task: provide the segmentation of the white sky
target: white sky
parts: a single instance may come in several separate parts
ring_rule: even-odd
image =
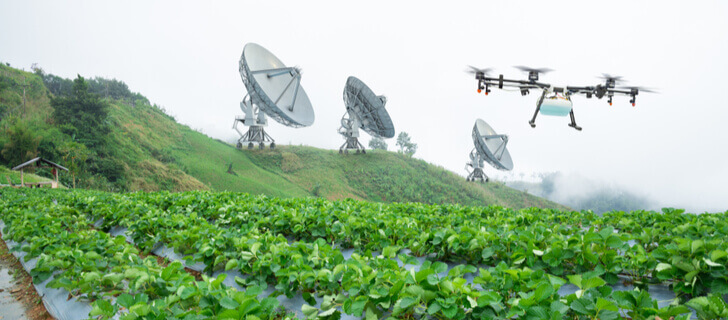
[[[661,206],[685,207],[694,211],[725,211],[728,207],[728,141],[728,112],[724,76],[728,74],[728,2],[722,1],[483,1],[435,3],[427,1],[285,1],[203,2],[163,1],[1,1],[0,6],[0,61],[25,69],[35,62],[48,72],[65,77],[100,76],[119,79],[168,110],[179,121],[216,138],[231,141],[238,135],[231,127],[245,90],[238,73],[238,62],[244,43],[255,42],[275,53],[285,64],[300,66],[304,73],[302,83],[316,111],[316,122],[309,128],[293,129],[272,122],[267,131],[281,144],[302,144],[335,150],[344,142],[336,132],[344,109],[342,93],[347,76],[353,75],[365,81],[376,93],[388,96],[387,106],[398,132],[407,131],[419,146],[416,156],[461,174],[473,144],[469,136],[476,118],[484,119],[499,132],[510,135],[509,149],[514,161],[514,174],[561,171],[615,184],[656,199]],[[629,84],[658,88],[661,94],[640,94],[635,109],[628,104],[629,97],[617,97],[612,108],[603,100],[575,98],[575,114],[582,133],[567,127],[567,118],[539,116],[535,130],[527,123],[535,108],[537,93],[522,98],[518,92],[493,91],[488,97],[475,93],[476,81],[463,72],[467,64],[493,68],[509,77],[522,77],[513,64],[556,69],[540,79],[558,85],[595,85],[601,72],[625,76]],[[502,173],[487,167],[490,176]],[[395,139],[389,139],[390,150],[394,149]]]

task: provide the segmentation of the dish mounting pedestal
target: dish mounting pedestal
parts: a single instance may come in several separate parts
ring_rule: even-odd
[[[473,149],[470,154],[471,161],[466,164],[466,170],[469,171],[469,175],[466,177],[466,181],[476,181],[478,180],[482,182],[488,182],[489,180],[488,176],[484,173],[483,168],[484,163],[478,154],[477,150]],[[472,168],[472,172],[468,170],[468,167]]]
[[[265,132],[264,127],[267,126],[267,120],[264,113],[261,112],[253,105],[251,100],[247,96],[241,103],[241,109],[245,111],[246,115],[245,117],[236,117],[233,127],[241,136],[237,143],[237,149],[243,149],[246,145],[248,149],[253,149],[257,144],[260,149],[264,149],[267,143],[271,149],[275,149],[275,140]],[[240,123],[250,128],[244,133],[237,127]]]
[[[350,150],[354,151],[356,153],[366,153],[365,148],[358,140],[359,134],[359,130],[360,122],[356,116],[351,116],[348,112],[344,114],[341,120],[341,126],[339,129],[339,133],[344,137],[346,141],[339,149],[339,153],[346,153],[348,154]]]

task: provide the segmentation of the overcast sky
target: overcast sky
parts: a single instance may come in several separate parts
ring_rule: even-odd
[[[419,146],[416,156],[461,174],[472,146],[470,135],[475,118],[484,118],[497,132],[508,134],[515,175],[559,171],[614,185],[652,197],[662,206],[685,207],[695,212],[728,210],[728,106],[724,78],[728,73],[728,1],[474,1],[470,2],[388,1],[238,1],[234,2],[134,1],[1,1],[0,6],[0,61],[28,70],[37,62],[45,71],[65,77],[98,76],[118,79],[163,107],[179,121],[214,137],[231,142],[238,134],[231,128],[245,91],[237,68],[243,45],[252,41],[267,48],[286,64],[303,68],[302,83],[314,107],[317,121],[309,128],[291,129],[271,121],[268,131],[279,144],[302,144],[335,150],[344,142],[336,132],[345,109],[341,95],[347,76],[354,75],[369,85],[375,93],[388,96],[387,106],[397,131],[407,131]],[[493,68],[508,77],[525,76],[511,66],[547,67],[557,70],[540,78],[556,85],[596,85],[602,72],[624,76],[630,84],[658,88],[661,94],[640,94],[634,109],[625,97],[617,97],[611,107],[603,100],[574,97],[574,110],[582,133],[567,127],[567,118],[539,116],[535,130],[527,124],[539,96],[494,90],[488,97],[476,93],[476,81],[463,70],[468,65]],[[485,173],[495,176],[502,173],[488,166]],[[395,139],[389,139],[390,150],[394,149]]]

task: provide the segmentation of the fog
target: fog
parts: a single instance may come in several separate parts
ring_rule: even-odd
[[[529,177],[515,177],[511,175],[504,175],[499,178],[509,186],[533,194],[570,207],[576,210],[591,210],[597,213],[612,211],[653,210],[658,211],[663,207],[654,200],[639,190],[613,182],[597,180],[574,173],[553,172],[549,173],[534,174]]]
[[[315,107],[316,121],[310,128],[292,129],[272,122],[267,130],[279,144],[301,144],[334,150],[344,141],[336,132],[344,110],[342,92],[347,76],[354,75],[369,85],[375,93],[388,96],[387,106],[397,131],[406,131],[419,146],[415,156],[465,176],[464,166],[472,146],[470,131],[476,118],[485,119],[496,131],[510,135],[509,149],[514,161],[514,175],[562,171],[568,190],[587,190],[589,185],[574,176],[635,192],[655,201],[655,206],[682,207],[694,212],[728,210],[727,126],[728,110],[723,86],[728,69],[728,4],[724,1],[599,2],[565,1],[484,2],[300,1],[231,2],[139,1],[113,2],[66,1],[4,1],[0,5],[0,61],[28,70],[35,62],[47,72],[72,79],[77,74],[120,79],[161,106],[182,123],[220,140],[231,141],[238,135],[231,127],[245,92],[238,71],[238,60],[246,42],[260,43],[287,64],[303,68],[302,84]],[[660,94],[639,94],[636,108],[629,105],[627,97],[618,97],[611,108],[604,100],[574,98],[574,109],[581,133],[567,127],[567,118],[539,116],[535,130],[528,125],[538,94],[522,97],[516,92],[493,91],[488,97],[475,92],[477,82],[464,72],[466,65],[494,68],[508,77],[526,76],[510,66],[548,67],[557,70],[541,77],[554,85],[596,85],[602,72],[624,76],[628,84],[658,88]],[[503,174],[486,167],[487,175]]]

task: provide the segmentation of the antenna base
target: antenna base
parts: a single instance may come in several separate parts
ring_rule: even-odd
[[[348,154],[350,150],[358,154],[359,153],[366,153],[365,148],[359,141],[357,137],[347,137],[345,142],[339,149],[339,154],[344,153]]]
[[[488,177],[483,171],[481,168],[474,167],[472,172],[466,177],[466,181],[472,182],[479,181],[485,183],[485,182],[489,182],[489,178]]]
[[[265,131],[263,125],[251,125],[248,130],[244,133],[237,129],[237,125],[239,122],[243,123],[242,119],[236,119],[234,128],[240,134],[241,138],[237,142],[237,148],[240,149],[245,149],[243,148],[252,149],[256,147],[256,146],[260,149],[264,149],[267,144],[271,149],[275,149],[275,140],[269,135]]]
[[[360,125],[359,118],[355,115],[350,115],[348,111],[342,117],[341,122],[341,126],[338,131],[342,135],[346,141],[339,149],[340,154],[344,153],[348,154],[350,150],[356,153],[366,153],[364,146],[360,143],[358,139],[359,135],[359,129]]]

